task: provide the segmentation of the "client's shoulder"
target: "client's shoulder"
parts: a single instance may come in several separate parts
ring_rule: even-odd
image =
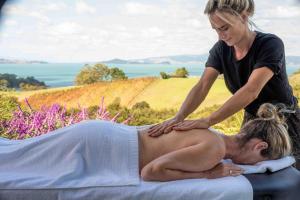
[[[201,135],[203,135],[203,142],[208,151],[209,151],[213,154],[218,154],[222,159],[225,155],[225,152],[226,150],[224,141],[221,133],[213,129],[200,129]]]

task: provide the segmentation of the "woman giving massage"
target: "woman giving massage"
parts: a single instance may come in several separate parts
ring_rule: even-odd
[[[155,137],[169,132],[172,130],[186,130],[200,128],[208,128],[223,121],[243,109],[244,111],[244,119],[243,123],[256,118],[256,114],[259,107],[265,103],[269,103],[281,105],[286,108],[284,113],[288,127],[288,132],[291,138],[293,145],[293,154],[296,159],[298,169],[300,169],[300,111],[297,98],[294,96],[292,88],[289,83],[286,71],[285,50],[283,41],[276,35],[253,30],[251,18],[254,14],[255,9],[254,0],[208,0],[204,12],[207,15],[212,28],[217,33],[218,39],[209,52],[209,56],[205,65],[205,69],[201,77],[197,83],[190,91],[177,114],[172,118],[154,126],[149,129],[149,135]],[[192,120],[185,120],[191,113],[199,107],[206,97],[215,81],[220,74],[223,75],[226,86],[232,95],[220,108],[206,117]]]

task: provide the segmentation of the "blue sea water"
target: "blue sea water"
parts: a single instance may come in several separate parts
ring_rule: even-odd
[[[83,63],[51,63],[47,64],[0,64],[0,73],[4,73],[15,74],[19,77],[26,77],[31,76],[35,77],[38,81],[43,81],[50,87],[59,87],[70,86],[74,85],[74,80],[76,76],[80,71],[85,64]],[[178,65],[158,64],[106,64],[110,67],[117,67],[123,70],[128,78],[142,77],[151,76],[160,77],[160,72],[173,73],[178,67],[185,67],[188,71],[190,76],[198,76],[200,77],[204,70],[204,63],[202,64],[182,64]],[[300,68],[297,66],[287,66],[287,72],[289,75],[298,70]]]

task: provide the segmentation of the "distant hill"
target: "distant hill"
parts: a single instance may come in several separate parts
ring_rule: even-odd
[[[117,58],[109,60],[100,61],[97,63],[114,64],[167,64],[165,65],[174,64],[204,64],[208,58],[208,54],[201,54],[199,55],[181,55],[169,56],[153,57],[138,59],[123,59]],[[34,61],[27,60],[17,59],[6,59],[0,58],[0,64],[46,64],[49,62],[41,61],[32,60]],[[286,56],[287,65],[290,66],[299,66],[300,69],[300,56]]]
[[[203,54],[201,55],[181,55],[171,56],[157,57],[153,57],[141,59],[131,59],[127,60],[123,59],[118,59],[118,58],[110,60],[105,61],[101,61],[101,63],[123,64],[204,64],[208,58],[208,54]],[[286,60],[288,65],[297,66],[298,64],[300,69],[300,56],[286,56]]]
[[[153,57],[141,59],[128,59],[130,60],[118,59],[118,58],[110,60],[105,61],[101,61],[101,63],[105,63],[122,64],[191,64],[196,63],[194,64],[200,63],[204,63],[206,60],[208,56],[209,55],[177,55],[175,56]]]
[[[46,64],[49,62],[41,61],[30,61],[26,60],[12,59],[6,59],[0,58],[0,64]]]

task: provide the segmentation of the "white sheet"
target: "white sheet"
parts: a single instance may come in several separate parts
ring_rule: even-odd
[[[27,189],[50,188],[77,188],[95,186],[139,185],[138,158],[138,151],[137,130],[132,127],[106,121],[94,120],[89,120],[54,131],[45,135],[40,136],[23,140],[0,140],[0,189]]]
[[[253,200],[253,193],[251,184],[246,178],[242,176],[236,177],[225,177],[225,178],[209,180],[205,179],[194,179],[165,182],[147,182],[141,181],[139,185],[133,186],[100,187],[95,187],[72,189],[73,188],[68,189],[24,190],[0,190],[0,199],[11,200],[21,199],[24,200],[166,200],[170,199],[175,200],[231,200],[235,199],[238,200]]]
[[[0,157],[2,161],[0,168],[0,199],[13,200],[17,199],[28,200],[86,200],[112,199],[116,200],[149,199],[161,200],[170,199],[175,200],[184,199],[195,200],[202,199],[227,200],[237,199],[250,200],[253,196],[252,186],[246,178],[242,176],[236,177],[228,177],[210,180],[204,179],[195,179],[166,182],[145,182],[140,180],[137,169],[138,164],[136,155],[137,145],[133,148],[123,147],[117,147],[123,142],[120,132],[128,138],[129,143],[136,142],[136,128],[129,127],[124,125],[111,124],[110,122],[101,122],[99,127],[99,121],[87,121],[79,124],[58,130],[38,138],[32,138],[21,141],[0,140]],[[111,158],[119,154],[124,156],[115,160],[114,164],[112,160],[104,160],[98,157],[102,155],[95,153],[103,150],[103,145],[107,145],[111,147],[107,157]],[[105,169],[116,168],[112,171],[110,170],[103,173],[100,169],[103,164],[106,164]],[[84,137],[83,131],[87,134],[93,134],[93,137]],[[102,137],[103,129],[110,137]],[[131,165],[127,165],[127,161],[137,167],[133,169]],[[99,146],[99,149],[94,147],[88,148],[92,145]],[[50,165],[55,161],[56,165]],[[84,156],[79,154],[84,152]],[[97,167],[100,167],[97,173]],[[121,150],[126,152],[120,153]],[[134,154],[133,158],[130,154]],[[47,154],[47,158],[43,157]]]

